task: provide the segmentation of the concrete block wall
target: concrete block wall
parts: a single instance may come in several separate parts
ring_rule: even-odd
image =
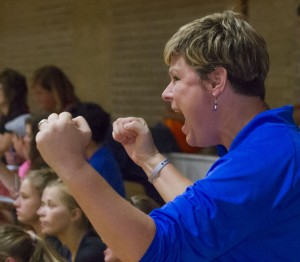
[[[87,0],[83,1],[77,0],[16,0],[12,1],[0,1],[0,70],[6,67],[12,67],[26,74],[29,84],[33,69],[46,64],[54,64],[61,67],[69,76],[74,83],[78,94],[84,100],[98,102],[115,117],[133,115],[143,116],[151,125],[159,120],[164,108],[160,95],[168,81],[167,69],[163,63],[162,52],[165,42],[181,25],[209,13],[231,8],[240,11],[242,2],[247,4],[249,21],[265,38],[269,47],[271,64],[270,73],[266,83],[267,87],[267,100],[271,106],[278,106],[288,103],[300,103],[300,88],[299,84],[300,72],[300,19],[298,14],[299,2],[295,0],[282,1],[254,0],[243,1],[235,0],[217,1],[193,0]],[[32,109],[36,109],[33,99],[29,98]]]
[[[267,92],[267,100],[271,106],[280,106],[287,103],[300,103],[300,95],[299,91],[300,86],[299,81],[296,81],[297,77],[297,69],[300,64],[299,47],[300,39],[299,16],[297,13],[298,6],[300,5],[299,1],[292,0],[284,1],[271,1],[249,0],[249,21],[264,37],[268,45],[270,56],[270,71],[266,82]]]

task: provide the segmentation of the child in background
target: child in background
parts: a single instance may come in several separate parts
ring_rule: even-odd
[[[16,210],[17,218],[19,222],[35,232],[36,234],[41,235],[41,226],[37,212],[41,204],[41,199],[44,189],[49,182],[57,179],[57,175],[52,170],[48,169],[39,169],[41,170],[30,171],[28,175],[22,181],[20,186],[19,195],[14,203]]]
[[[20,188],[19,195],[14,203],[16,210],[17,220],[26,228],[33,231],[36,234],[45,239],[45,241],[53,247],[60,255],[64,257],[68,257],[69,252],[56,238],[47,236],[42,233],[41,228],[41,224],[37,212],[41,205],[41,198],[44,190],[47,184],[57,179],[57,174],[50,169],[46,168],[45,169],[33,170],[29,171],[28,175],[24,177],[21,183]]]
[[[104,261],[104,251],[106,246],[95,232],[92,227],[89,221],[81,209],[76,201],[70,193],[68,189],[61,180],[56,180],[47,185],[42,196],[42,204],[37,213],[40,217],[41,227],[41,232],[46,235],[57,237],[69,250],[71,253],[70,261],[81,262],[97,262]]]

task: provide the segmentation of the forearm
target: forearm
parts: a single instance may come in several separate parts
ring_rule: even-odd
[[[163,199],[167,202],[171,201],[177,196],[181,194],[185,191],[188,186],[192,185],[193,182],[181,174],[175,167],[171,162],[161,169],[157,177],[153,180],[153,184]],[[164,155],[158,154],[155,157],[146,163],[143,164],[142,167],[147,175],[149,177],[154,169],[159,163],[165,159]]]
[[[134,207],[127,201],[119,196],[93,168],[87,163],[76,169],[66,168],[56,171],[69,188],[83,210],[86,214],[97,231],[103,240],[113,251],[115,255],[123,261],[138,261],[146,251],[151,242],[154,237],[156,231],[154,222],[150,217]]]
[[[19,181],[16,181],[17,177],[17,174],[14,173],[18,171],[11,171],[5,167],[4,163],[0,163],[0,179],[3,184],[9,191],[11,195],[11,196],[15,196],[17,192],[17,182]]]

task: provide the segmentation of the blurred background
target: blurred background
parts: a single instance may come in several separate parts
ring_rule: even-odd
[[[267,102],[273,107],[289,103],[300,104],[300,2],[295,0],[218,0],[212,1],[196,0],[52,0],[0,0],[0,70],[9,67],[18,70],[26,75],[29,86],[33,71],[40,66],[51,64],[62,68],[74,84],[78,95],[82,100],[98,102],[114,117],[134,115],[144,117],[151,126],[160,120],[164,110],[164,105],[161,99],[161,93],[169,81],[167,72],[168,68],[164,65],[162,56],[164,44],[181,25],[210,13],[231,9],[245,14],[249,21],[266,40],[269,48],[271,65],[267,83]],[[31,95],[29,101],[32,112],[38,109]]]

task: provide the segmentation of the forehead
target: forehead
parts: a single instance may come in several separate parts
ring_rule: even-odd
[[[170,62],[169,73],[179,73],[189,71],[194,71],[192,67],[187,64],[185,59],[183,55],[173,55]]]
[[[36,194],[37,192],[36,188],[33,185],[30,179],[26,178],[22,181],[22,182],[20,186],[20,192],[28,193],[32,194]]]
[[[34,92],[41,93],[50,94],[51,92],[51,91],[44,88],[39,84],[35,84],[34,86],[33,84],[33,88]]]
[[[183,82],[183,83],[190,84],[199,84],[200,77],[196,70],[188,64],[187,63],[183,55],[174,55],[171,60],[170,66],[169,69],[169,75],[172,77],[176,77],[180,78]]]
[[[54,201],[58,200],[59,202],[59,193],[56,187],[48,186],[44,189],[43,193],[43,197],[42,195],[43,199],[49,200],[47,199],[56,200]]]

